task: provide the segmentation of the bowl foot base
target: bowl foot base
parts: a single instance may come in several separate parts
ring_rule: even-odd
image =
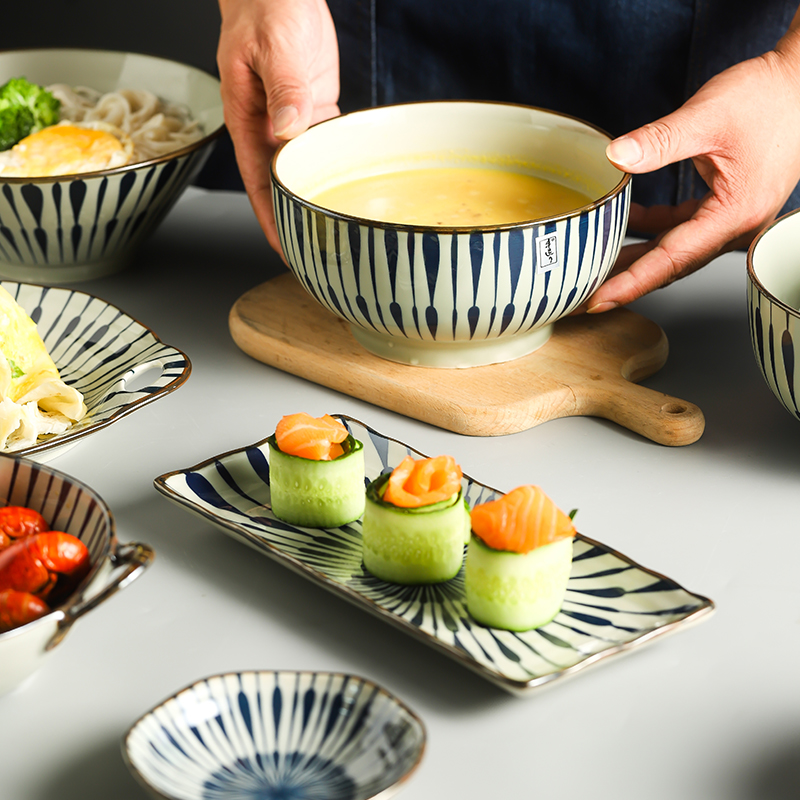
[[[525,356],[539,348],[547,342],[552,334],[553,326],[549,325],[527,332],[495,339],[464,342],[435,342],[394,337],[370,331],[351,325],[350,329],[357,342],[371,353],[387,360],[413,366],[441,368],[466,368],[506,362]]]
[[[48,285],[55,285],[80,282],[98,279],[118,272],[128,267],[132,260],[131,253],[126,253],[114,258],[83,263],[39,264],[16,264],[0,263],[0,278],[19,282],[36,283]]]

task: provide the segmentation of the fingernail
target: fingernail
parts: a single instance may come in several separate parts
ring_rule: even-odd
[[[276,137],[281,137],[285,135],[299,118],[299,113],[296,107],[290,105],[279,109],[272,118],[273,128],[273,132]]]
[[[619,305],[618,303],[611,301],[607,301],[605,302],[601,302],[595,305],[587,307],[586,313],[592,314],[597,313],[601,313],[606,312],[618,307]]]
[[[606,153],[608,158],[614,163],[619,166],[625,168],[634,166],[640,162],[643,156],[642,148],[636,140],[626,136],[624,136],[611,142],[607,147]]]

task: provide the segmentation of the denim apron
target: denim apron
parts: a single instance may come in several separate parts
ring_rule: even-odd
[[[522,103],[567,113],[597,125],[615,137],[661,117],[676,109],[708,79],[735,63],[771,50],[786,30],[798,6],[797,0],[328,0],[339,37],[342,88],[340,106],[343,112],[365,107],[418,100],[473,99]],[[703,196],[708,190],[689,160],[634,179],[633,200],[645,205],[672,204]],[[800,188],[795,190],[784,211],[800,206]]]

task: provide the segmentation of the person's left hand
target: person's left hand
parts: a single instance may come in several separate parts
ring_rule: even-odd
[[[651,241],[623,247],[612,274],[578,311],[602,312],[630,302],[699,269],[723,252],[747,246],[757,233],[776,217],[800,178],[800,31],[791,31],[772,52],[741,63],[715,76],[675,112],[613,141],[607,149],[608,158],[622,170],[632,173],[646,173],[690,157],[710,190],[702,200],[692,200],[675,207],[659,206],[648,208],[631,204],[629,231],[655,236]]]

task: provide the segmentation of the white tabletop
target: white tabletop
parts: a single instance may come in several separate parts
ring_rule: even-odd
[[[110,504],[121,542],[142,541],[156,549],[155,564],[138,580],[80,620],[31,680],[0,700],[0,800],[138,800],[146,796],[121,760],[121,739],[132,722],[164,698],[199,678],[240,669],[294,669],[350,672],[373,679],[400,697],[423,718],[429,736],[424,759],[400,796],[428,800],[512,797],[675,800],[764,800],[796,796],[800,782],[800,679],[800,613],[798,609],[800,426],[774,399],[758,372],[747,330],[745,254],[727,254],[694,275],[633,305],[663,327],[671,343],[670,360],[646,385],[698,405],[706,415],[702,439],[686,448],[665,448],[602,419],[566,418],[506,437],[469,438],[429,426],[265,366],[240,352],[228,334],[227,315],[238,296],[282,269],[266,242],[244,195],[188,190],[127,272],[74,287],[114,303],[190,356],[194,370],[185,386],[96,434],[54,460],[52,466],[91,485]],[[524,697],[513,696],[440,653],[231,538],[157,493],[153,478],[265,438],[282,415],[301,409],[313,414],[346,413],[428,454],[451,453],[471,477],[502,490],[537,482],[564,508],[579,507],[579,531],[715,601],[716,611],[709,619]]]

